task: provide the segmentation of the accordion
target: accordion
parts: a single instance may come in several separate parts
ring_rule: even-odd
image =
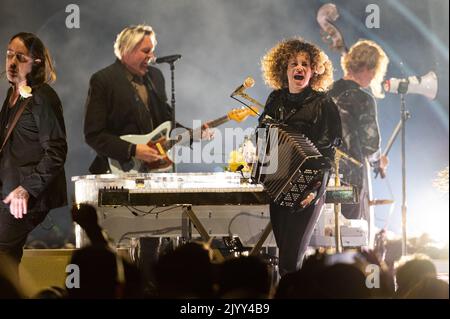
[[[252,178],[253,182],[262,184],[273,202],[282,206],[291,207],[300,207],[300,202],[311,192],[324,190],[328,180],[329,171],[331,167],[330,163],[321,154],[311,141],[304,135],[300,133],[292,131],[287,128],[276,125],[269,125],[265,127],[258,129],[258,161],[253,165],[252,172]],[[322,194],[318,194],[317,199]]]

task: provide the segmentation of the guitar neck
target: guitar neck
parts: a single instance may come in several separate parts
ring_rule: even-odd
[[[214,128],[219,126],[229,121],[230,120],[228,116],[228,114],[217,119],[207,122],[203,125],[200,127],[193,130],[192,135],[192,136],[196,137],[201,135],[201,132],[204,128],[206,126],[209,128]]]
[[[226,115],[219,118],[205,123],[208,128],[214,128],[219,126],[229,121],[230,121],[228,115]],[[191,136],[199,136],[201,135],[200,131],[203,129],[203,125],[202,127],[194,129],[191,134],[189,131],[184,134],[182,134],[182,136],[181,140],[183,140],[187,142],[193,137]],[[180,143],[176,140],[167,140],[164,145],[164,149],[169,149],[173,147],[174,145]]]
[[[229,121],[228,115],[226,115],[219,118],[206,123],[206,125],[210,128],[214,128],[223,124]]]

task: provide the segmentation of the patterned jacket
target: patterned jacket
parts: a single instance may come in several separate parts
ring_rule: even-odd
[[[352,81],[342,79],[335,82],[333,89],[328,92],[335,102],[339,110],[342,126],[342,144],[339,149],[366,165],[359,167],[349,161],[343,159],[340,163],[340,174],[344,175],[341,181],[343,185],[354,185],[358,187],[359,191],[359,204],[356,205],[348,204],[341,205],[342,213],[346,218],[355,219],[363,218],[368,219],[370,207],[369,208],[370,190],[370,174],[368,164],[373,167],[378,167],[381,153],[380,148],[380,137],[377,116],[377,106],[374,97],[367,92],[360,88],[358,84]]]

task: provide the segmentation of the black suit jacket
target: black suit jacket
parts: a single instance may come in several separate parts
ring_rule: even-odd
[[[120,139],[119,136],[127,134],[148,134],[159,125],[166,121],[170,121],[172,117],[171,107],[167,103],[167,97],[165,91],[165,83],[163,75],[159,69],[151,67],[144,79],[149,95],[149,105],[151,116],[151,122],[143,121],[141,109],[145,107],[132,85],[127,77],[126,67],[117,59],[113,64],[97,72],[90,78],[90,86],[87,98],[84,131],[86,142],[97,152],[97,156],[89,169],[91,173],[96,174],[106,173],[109,168],[107,157],[123,162],[128,161],[130,157],[131,144]]]
[[[31,99],[24,110],[0,154],[0,182],[3,199],[12,191],[20,185],[26,189],[30,195],[28,206],[28,212],[41,212],[67,205],[67,199],[66,180],[64,167],[67,151],[66,133],[61,103],[55,91],[46,83],[33,90]],[[11,88],[3,105],[2,112],[6,111],[10,94],[12,94]],[[1,202],[4,208],[6,206]]]

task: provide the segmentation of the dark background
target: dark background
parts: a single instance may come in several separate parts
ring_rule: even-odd
[[[158,38],[157,55],[182,54],[183,58],[176,65],[177,120],[192,127],[192,121],[213,119],[240,105],[229,98],[230,93],[249,75],[256,79],[256,85],[247,92],[263,103],[270,91],[262,81],[259,61],[266,51],[282,39],[294,36],[300,36],[321,46],[334,62],[336,80],[342,76],[338,53],[330,51],[320,38],[320,29],[316,21],[316,11],[327,1],[285,0],[208,0],[98,1],[0,0],[0,47],[5,51],[9,38],[17,32],[26,31],[37,33],[49,48],[56,63],[58,79],[54,86],[63,103],[68,134],[69,152],[66,167],[70,194],[74,193],[70,176],[85,175],[94,153],[84,142],[82,132],[85,103],[90,75],[114,61],[113,44],[116,36],[126,25],[147,23],[153,26]],[[342,14],[337,23],[349,47],[360,38],[372,39],[382,45],[391,59],[387,77],[421,76],[433,69],[439,77],[439,91],[436,100],[430,101],[419,95],[408,95],[406,101],[412,116],[407,125],[407,158],[408,230],[410,235],[431,232],[435,238],[448,240],[448,194],[441,193],[431,185],[438,172],[448,166],[449,119],[448,114],[448,42],[448,0],[383,1],[379,0],[340,0],[334,2]],[[382,206],[375,208],[377,227],[387,227],[395,233],[400,234],[401,181],[400,140],[397,140],[390,154],[389,181],[396,202],[395,206]],[[43,245],[56,246],[73,240],[72,224],[67,208],[52,211],[48,219],[33,232],[30,240],[42,241]],[[384,146],[399,119],[400,96],[391,94],[378,101],[379,122]],[[71,3],[79,5],[81,17],[80,29],[66,29],[66,6]],[[380,7],[380,29],[369,29],[365,27],[366,6],[373,3]],[[220,171],[224,164],[179,164],[178,171]],[[375,180],[374,187],[374,198],[392,198],[385,180]],[[252,118],[240,124],[230,123],[226,127],[252,128],[257,121]],[[167,65],[160,65],[166,77],[166,91],[170,95],[170,73]],[[8,84],[3,75],[0,85],[0,100],[4,100]],[[229,144],[223,152],[225,161],[230,150],[237,146]]]

